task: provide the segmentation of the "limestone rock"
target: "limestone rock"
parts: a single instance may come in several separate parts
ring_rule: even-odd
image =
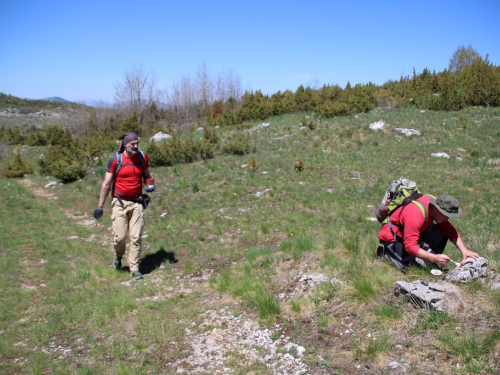
[[[151,142],[159,142],[163,140],[172,138],[173,137],[168,134],[166,134],[160,131],[160,132],[157,133],[148,140]]]
[[[417,280],[411,283],[403,281],[397,281],[395,284],[395,289],[394,294],[398,297],[404,297],[406,298],[417,307],[434,309],[444,311],[452,311],[458,309],[463,308],[463,304],[459,288],[452,284],[442,281],[433,281]]]
[[[463,265],[454,269],[447,275],[445,279],[449,281],[466,283],[470,282],[475,279],[483,280],[486,278],[488,261],[484,257],[474,258],[469,257]]]

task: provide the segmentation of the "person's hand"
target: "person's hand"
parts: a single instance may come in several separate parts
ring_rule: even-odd
[[[97,207],[94,211],[93,215],[96,220],[100,220],[103,214],[103,207]]]
[[[436,263],[438,265],[443,266],[445,265],[451,260],[447,255],[443,254],[435,254],[435,258],[434,263]]]
[[[474,252],[467,249],[463,249],[462,251],[462,255],[463,261],[462,259],[461,265],[463,265],[467,259],[468,257],[475,258],[479,258],[480,256],[480,255]]]
[[[153,192],[155,190],[155,186],[153,185],[146,185],[145,190],[147,192]]]

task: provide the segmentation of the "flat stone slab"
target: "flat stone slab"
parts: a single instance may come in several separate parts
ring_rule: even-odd
[[[403,281],[397,281],[395,284],[395,289],[394,294],[398,297],[404,297],[417,307],[434,309],[442,311],[449,311],[463,307],[463,304],[459,288],[452,284],[442,281],[433,281],[417,280],[411,283]]]

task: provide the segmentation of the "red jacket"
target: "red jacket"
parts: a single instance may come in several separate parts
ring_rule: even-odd
[[[422,211],[417,205],[412,203],[405,206],[400,207],[394,211],[388,219],[392,224],[392,230],[395,231],[397,241],[402,241],[405,249],[411,256],[416,256],[420,247],[418,243],[420,235],[426,231],[431,225],[433,220],[429,215],[429,202],[432,197],[424,196],[418,199],[424,206],[427,211],[427,220],[424,224],[424,217]],[[440,229],[449,240],[453,241],[460,237],[460,235],[455,227],[448,221],[439,224]],[[394,232],[391,231],[388,224],[384,224],[378,234],[379,239],[386,242],[394,242]]]
[[[143,172],[149,168],[148,159],[144,153],[144,169],[141,163],[139,154],[134,155],[131,159],[126,156],[125,151],[122,155],[122,162],[120,170],[114,180],[114,191],[112,192],[112,196],[122,198],[126,200],[132,200],[138,198],[142,192]],[[115,174],[117,163],[117,157],[115,153],[108,161],[107,168],[107,172]],[[117,192],[121,193],[118,196]]]

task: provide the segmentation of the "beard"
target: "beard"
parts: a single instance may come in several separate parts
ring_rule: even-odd
[[[138,148],[126,147],[126,151],[132,155],[134,155],[138,153]]]

